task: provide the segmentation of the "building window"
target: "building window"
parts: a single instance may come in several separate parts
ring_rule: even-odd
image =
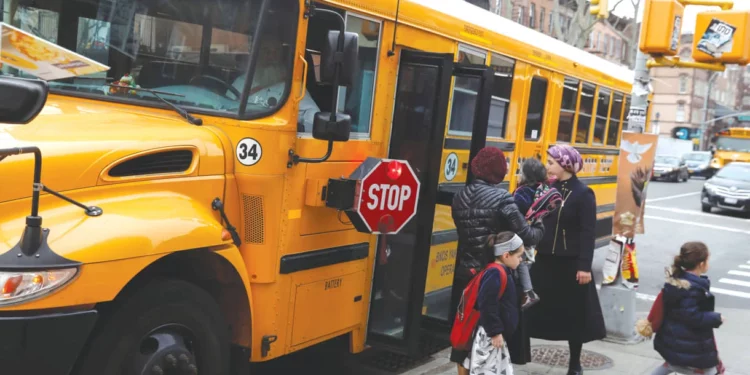
[[[536,27],[535,18],[536,10],[535,3],[531,3],[530,5],[529,18],[529,26],[531,29],[535,29]]]
[[[374,95],[378,56],[379,44],[381,32],[381,23],[358,16],[347,14],[346,19],[346,25],[347,31],[357,33],[359,42],[358,63],[358,73],[351,87],[340,87],[338,97],[338,110],[351,116],[352,124],[352,133],[361,137],[369,137]]]
[[[685,122],[685,105],[683,104],[678,104],[675,116],[675,121],[678,122]]]
[[[450,134],[471,135],[473,127],[478,92],[481,82],[480,78],[476,77],[456,77],[453,91],[453,95],[450,115],[449,130]],[[462,45],[459,45],[458,63],[484,65],[486,60],[486,52],[481,50]]]
[[[565,77],[564,82],[564,89],[561,102],[559,119],[558,120],[558,126],[557,141],[562,142],[571,142],[572,138],[573,126],[575,118],[577,101],[579,88],[579,81],[572,78]]]
[[[554,20],[557,16],[557,14],[552,11],[550,13],[549,19],[548,30],[550,34],[551,35],[555,35],[553,28],[554,27],[553,22],[554,24]]]
[[[685,74],[683,74],[679,76],[679,93],[682,94],[686,94],[688,91],[688,76]]]
[[[548,83],[546,78],[539,77],[532,78],[526,122],[525,137],[526,140],[538,140],[541,135],[544,116],[544,110],[546,99]]]
[[[545,19],[545,11],[546,11],[544,7],[543,6],[540,10],[539,23],[539,30],[542,32],[544,32]]]
[[[596,49],[599,44],[600,38],[600,34],[599,32],[595,32],[594,34],[593,45],[589,46],[592,48]]]
[[[524,8],[523,6],[519,6],[518,14],[516,22],[522,24],[524,23]]]

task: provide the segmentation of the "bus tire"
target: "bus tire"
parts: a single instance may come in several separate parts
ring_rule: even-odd
[[[229,373],[229,330],[217,303],[206,291],[190,283],[179,280],[157,280],[146,284],[137,291],[118,303],[110,316],[101,321],[85,353],[80,360],[81,375],[121,374],[178,374],[225,375]]]

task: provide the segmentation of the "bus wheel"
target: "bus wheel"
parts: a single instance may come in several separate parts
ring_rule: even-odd
[[[98,324],[98,330],[81,359],[81,375],[120,374],[162,375],[166,374],[185,375],[227,375],[229,366],[229,344],[228,327],[217,304],[205,290],[187,282],[176,280],[160,280],[146,285],[119,303],[110,315]]]

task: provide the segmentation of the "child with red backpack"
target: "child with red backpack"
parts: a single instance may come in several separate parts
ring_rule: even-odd
[[[519,301],[511,271],[516,269],[521,262],[524,251],[523,240],[514,233],[505,231],[488,237],[488,247],[494,252],[495,260],[474,277],[464,291],[456,316],[451,334],[452,345],[458,349],[470,351],[462,367],[468,369],[470,374],[503,375],[512,375],[513,371],[506,342],[512,335],[518,325],[519,313]]]

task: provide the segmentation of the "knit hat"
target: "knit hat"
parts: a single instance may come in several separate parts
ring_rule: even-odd
[[[504,153],[499,149],[495,147],[485,147],[479,151],[475,157],[471,162],[471,171],[476,177],[485,181],[491,184],[498,184],[503,181],[507,172],[507,162]]]

